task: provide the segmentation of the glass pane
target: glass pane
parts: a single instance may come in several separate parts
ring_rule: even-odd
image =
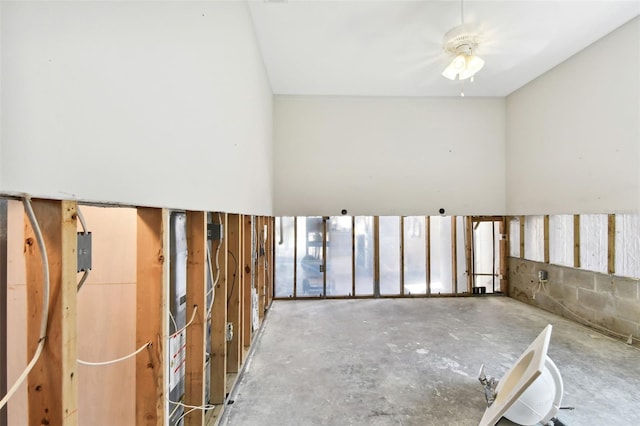
[[[426,258],[425,219],[422,215],[404,218],[404,272],[405,294],[426,294]]]
[[[549,218],[549,257],[550,263],[572,267],[574,259],[573,234],[573,230],[574,222],[573,215],[551,215]]]
[[[314,217],[297,217],[297,266],[296,291],[298,297],[313,296],[322,296],[324,293],[324,275],[322,271],[323,259],[323,221],[321,216]]]
[[[369,216],[360,216],[355,218],[355,267],[356,295],[373,295],[373,282],[374,278],[373,259],[373,217]]]
[[[396,216],[379,217],[379,233],[380,255],[379,263],[380,273],[380,294],[385,295],[396,295],[400,294],[400,218]]]
[[[445,216],[432,216],[430,219],[430,237],[431,259],[431,284],[430,288],[432,294],[448,294],[452,293],[452,270],[451,247],[451,217]]]
[[[348,296],[352,294],[352,217],[348,216],[338,216],[334,217],[330,217],[327,223],[327,251],[326,256],[327,278],[327,296],[331,295]]]
[[[294,222],[294,217],[279,217],[276,220],[275,239],[276,238],[275,289],[275,297],[293,297],[294,271]]]

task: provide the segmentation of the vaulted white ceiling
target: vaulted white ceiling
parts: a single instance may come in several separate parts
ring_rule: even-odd
[[[481,42],[475,53],[485,59],[485,67],[477,75],[473,83],[447,80],[440,74],[452,58],[442,51],[442,38],[446,31],[461,23],[461,4],[460,0],[442,1],[401,1],[258,0],[249,2],[255,29],[274,93],[292,95],[405,96],[458,96],[463,88],[467,96],[506,96],[640,14],[640,0],[557,1],[553,0],[505,1],[464,0],[464,19],[466,23],[475,23],[480,30]]]

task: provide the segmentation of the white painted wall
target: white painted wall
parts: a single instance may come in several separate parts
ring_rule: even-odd
[[[272,126],[273,98],[245,2],[2,2],[2,129],[1,188],[3,192],[26,192],[40,196],[156,206],[262,214],[272,214]]]
[[[507,210],[509,214],[640,212],[640,81],[640,18],[636,18],[507,97]]]
[[[505,209],[505,100],[496,98],[380,98],[314,97],[275,97],[275,215],[339,215],[343,208],[354,215],[437,215],[439,207],[446,208],[446,215],[481,214],[503,214]]]

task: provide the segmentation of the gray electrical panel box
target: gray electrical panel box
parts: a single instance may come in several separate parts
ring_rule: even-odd
[[[92,243],[92,237],[91,232],[86,232],[82,233],[77,233],[77,272],[83,272],[92,269],[92,253],[91,249]]]
[[[208,240],[215,241],[221,240],[223,239],[223,235],[224,229],[222,224],[209,223],[208,225],[207,234]]]

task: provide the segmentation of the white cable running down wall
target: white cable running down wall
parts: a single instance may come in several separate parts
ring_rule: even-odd
[[[31,199],[28,195],[23,198],[24,208],[35,234],[36,240],[41,254],[43,273],[43,300],[40,333],[40,338],[35,353],[25,369],[0,402],[0,409],[2,409],[26,379],[38,360],[41,354],[46,341],[46,333],[48,326],[49,299],[50,287],[50,276],[47,251],[43,236],[35,214],[31,204]]]

